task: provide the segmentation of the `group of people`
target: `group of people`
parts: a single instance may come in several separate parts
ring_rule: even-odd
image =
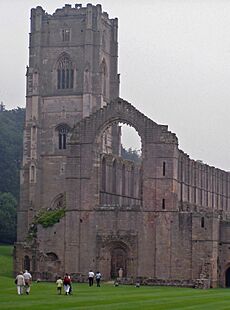
[[[88,276],[89,286],[93,286],[94,282],[94,277],[95,277],[97,285],[97,287],[100,287],[101,275],[101,274],[98,270],[95,275],[94,273],[91,269],[88,274]]]
[[[62,287],[64,287],[65,294],[67,295],[72,294],[73,289],[72,286],[72,281],[70,276],[67,272],[62,280],[59,276],[56,282],[57,286],[57,291],[60,296],[62,292]]]
[[[15,283],[17,286],[17,291],[18,295],[22,295],[25,289],[26,294],[29,295],[32,281],[32,277],[30,273],[26,270],[25,269],[25,273],[21,272],[16,276]],[[56,282],[58,295],[59,294],[60,296],[62,293],[62,288],[64,288],[64,291],[66,295],[72,294],[73,289],[72,286],[72,281],[70,275],[66,273],[63,279],[59,276]],[[100,287],[101,277],[102,277],[100,272],[98,270],[95,274],[91,269],[88,274],[88,276],[89,286],[93,286],[94,282],[94,278],[95,278],[97,286],[98,287]]]
[[[57,287],[57,291],[60,296],[62,293],[62,288],[64,287],[65,296],[66,295],[72,294],[73,289],[72,286],[72,281],[70,275],[67,273],[66,273],[63,279],[59,276],[56,282]],[[97,287],[100,287],[101,275],[102,274],[98,271],[97,270],[96,275],[91,269],[88,274],[88,276],[89,286],[93,286],[94,282],[94,278],[95,278],[97,285]]]
[[[21,272],[16,276],[15,283],[17,287],[17,291],[18,295],[22,295],[24,292],[24,288],[26,293],[28,296],[30,292],[30,288],[32,281],[32,277],[30,273],[26,270],[25,269],[25,273]]]

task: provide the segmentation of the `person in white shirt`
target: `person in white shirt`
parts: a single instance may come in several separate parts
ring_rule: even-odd
[[[60,276],[59,276],[56,282],[57,286],[57,290],[59,295],[61,295],[61,293],[63,285],[63,281]]]
[[[97,270],[95,277],[97,283],[97,287],[100,287],[101,273],[98,271]]]
[[[93,286],[94,277],[94,273],[91,269],[88,274],[89,286]]]
[[[30,273],[26,270],[25,271],[23,275],[25,283],[26,294],[29,295],[30,291],[30,286],[32,281],[32,277]]]
[[[15,280],[15,284],[17,285],[17,289],[18,295],[22,295],[23,293],[23,289],[25,285],[25,281],[23,276],[23,272],[20,272],[17,276]]]

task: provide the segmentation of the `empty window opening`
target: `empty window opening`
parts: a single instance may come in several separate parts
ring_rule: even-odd
[[[166,170],[166,164],[167,163],[163,162],[163,176],[165,176]]]
[[[118,123],[121,128],[121,156],[125,159],[136,162],[141,162],[141,139],[136,130],[132,127],[126,124]]]
[[[162,199],[162,208],[164,211],[165,207],[165,199]]]
[[[141,139],[136,130],[132,127],[120,122],[115,122],[108,125],[98,138],[98,143],[101,161],[100,162],[101,166],[99,175],[100,201],[100,206],[106,206],[111,205],[115,206],[128,207],[140,206],[142,203],[141,196],[142,198],[142,159],[140,151],[141,151]],[[125,150],[123,146],[123,152],[121,151],[122,147],[122,138],[123,138],[130,143],[125,145]],[[127,132],[122,132],[123,127],[127,127],[129,132],[132,131],[131,135],[127,134]],[[135,141],[138,143],[131,143]],[[125,152],[125,156],[123,156]]]
[[[201,220],[201,227],[204,228],[204,217],[202,217]]]

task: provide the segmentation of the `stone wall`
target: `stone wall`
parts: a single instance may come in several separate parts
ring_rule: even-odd
[[[175,134],[169,131],[167,126],[157,124],[146,116],[125,100],[118,98],[119,82],[117,71],[117,19],[110,19],[107,14],[102,12],[100,5],[95,6],[89,5],[84,8],[78,5],[73,9],[69,4],[52,15],[46,14],[41,7],[31,10],[30,61],[27,73],[27,96],[26,119],[24,135],[23,164],[21,175],[21,198],[18,210],[18,236],[15,251],[15,271],[19,271],[29,264],[30,270],[36,277],[53,280],[58,274],[66,272],[84,278],[89,269],[99,269],[106,280],[116,278],[119,268],[123,268],[126,279],[143,279],[144,284],[186,285],[225,286],[226,271],[230,267],[229,244],[230,173],[190,159],[188,155],[178,149],[178,140]],[[127,124],[135,128],[141,138],[142,146],[142,160],[140,164],[132,163],[121,158],[119,151],[120,136],[119,123]],[[57,73],[59,60],[61,56],[71,59],[73,74],[73,88],[57,88]],[[65,208],[65,216],[55,224],[45,228],[41,225],[36,225],[36,232],[33,225],[40,210],[56,210],[60,208]],[[68,41],[63,40],[63,35],[70,36]],[[106,140],[110,141],[107,145],[102,143]]]

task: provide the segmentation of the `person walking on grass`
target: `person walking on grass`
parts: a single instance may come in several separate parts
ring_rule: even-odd
[[[30,291],[30,287],[32,282],[32,277],[30,273],[26,270],[25,271],[23,275],[25,283],[26,294],[29,295]]]
[[[63,280],[64,288],[66,296],[67,295],[70,293],[71,282],[70,275],[69,277],[68,273],[66,273]]]
[[[63,284],[63,282],[60,276],[59,276],[56,282],[57,286],[57,291],[59,295],[61,295]]]
[[[25,281],[23,276],[23,272],[18,272],[20,273],[16,276],[15,283],[17,286],[17,291],[18,295],[22,295],[23,293],[23,289],[25,285]]]
[[[93,286],[94,278],[94,273],[91,269],[88,274],[89,286]]]
[[[102,274],[98,271],[97,270],[95,277],[97,285],[97,287],[100,287],[101,275]]]

